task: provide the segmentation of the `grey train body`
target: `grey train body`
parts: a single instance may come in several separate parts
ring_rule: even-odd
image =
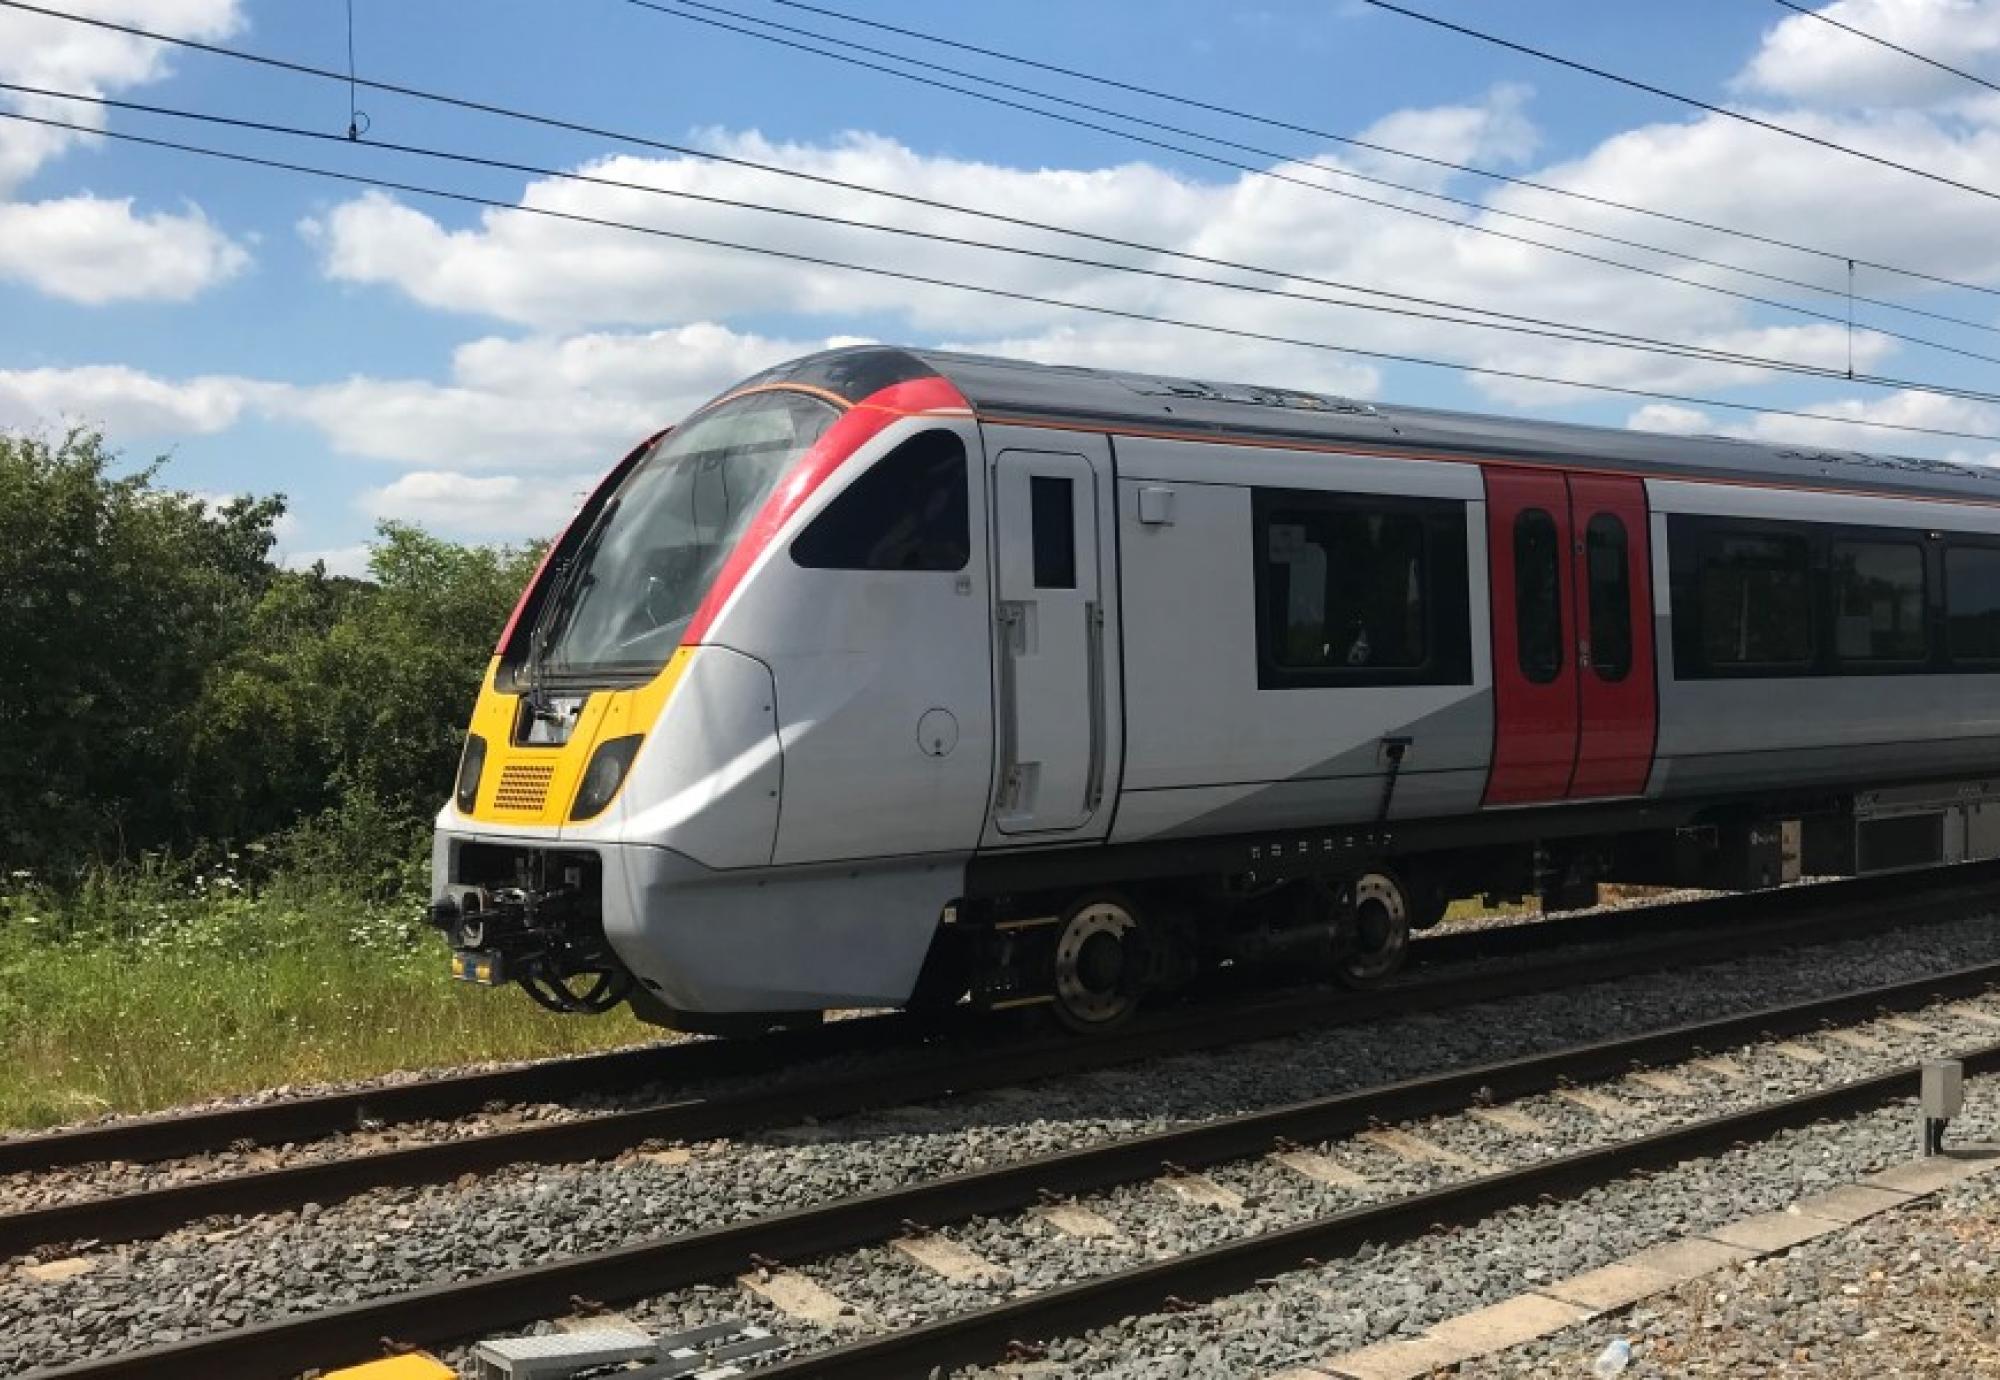
[[[439,896],[474,881],[464,848],[577,851],[604,860],[599,924],[645,1015],[679,1024],[910,1002],[930,986],[995,1006],[1038,1002],[1141,932],[1148,950],[1114,955],[1127,986],[1172,986],[1198,960],[1307,930],[1350,945],[1367,897],[1387,894],[1393,929],[1432,922],[1452,896],[1539,894],[1551,907],[1585,901],[1598,880],[1750,887],[1797,876],[1948,862],[2000,853],[2000,474],[1968,465],[1367,405],[1317,394],[864,346],[781,365],[724,396],[722,407],[802,389],[886,416],[791,509],[747,524],[761,543],[697,617],[692,660],[605,814],[555,831],[452,805],[439,817]],[[871,497],[882,532],[853,537],[869,473],[945,443],[964,491],[902,520]],[[731,695],[720,657],[763,709],[732,717],[698,699]],[[956,535],[926,548],[902,537],[949,509]]]

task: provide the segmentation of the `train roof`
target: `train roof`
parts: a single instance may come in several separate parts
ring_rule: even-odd
[[[950,381],[983,420],[1015,420],[1205,438],[1348,445],[1502,459],[1573,462],[1663,478],[1722,480],[1884,493],[1896,496],[2000,501],[2000,467],[1800,445],[1773,445],[1725,437],[1674,435],[1425,408],[1384,405],[1302,390],[1049,364],[953,352],[858,345],[806,356],[759,374],[748,384],[794,382],[826,389],[854,401],[895,382],[936,375]]]

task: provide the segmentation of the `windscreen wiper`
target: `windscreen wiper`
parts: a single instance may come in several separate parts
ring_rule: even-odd
[[[623,499],[613,498],[605,506],[571,558],[557,576],[531,631],[525,669],[531,710],[539,716],[546,712],[545,669],[548,654],[575,603],[576,597],[588,583],[582,575]]]

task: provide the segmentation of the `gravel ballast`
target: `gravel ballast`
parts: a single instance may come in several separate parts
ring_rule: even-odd
[[[0,1370],[90,1356],[679,1231],[695,1229],[1277,1103],[2000,958],[2000,932],[1989,921],[1970,921],[1560,993],[1293,1037],[1040,1084],[1032,1088],[792,1128],[727,1144],[671,1148],[596,1165],[514,1168],[459,1185],[376,1192],[346,1204],[179,1232],[162,1240],[93,1253],[91,1273],[47,1284],[0,1267]],[[1313,1200],[1267,1165],[1221,1167],[1209,1176],[1246,1197],[1241,1212],[1188,1212],[1145,1184],[1094,1200],[1130,1241],[1123,1263],[1166,1255],[1342,1204],[1340,1189]],[[890,1325],[995,1298],[994,1291],[946,1283],[885,1248],[805,1267],[863,1311]],[[1017,1270],[1009,1288],[1048,1287],[1112,1265],[1099,1245],[1059,1237],[1038,1218],[972,1224],[950,1234],[989,1260]],[[758,1313],[759,1304],[728,1284],[627,1310],[662,1327]],[[1822,1043],[1830,1062],[1816,1071],[1753,1067],[1740,1095],[1755,1100],[1774,1084],[1834,1082],[1851,1065],[1907,1062],[1907,1050],[1854,1058]],[[1414,1192],[1458,1171],[1384,1158],[1368,1167],[1372,1192]],[[1548,1153],[1571,1149],[1588,1115],[1552,1103],[1528,1108],[1551,1125]],[[1661,1116],[1709,1114],[1713,1099],[1683,1111],[1622,1086],[1618,1096]],[[1496,1158],[1504,1142],[1486,1138],[1451,1142],[1472,1158]]]
[[[1395,1336],[1414,1336],[1435,1323],[1511,1297],[1527,1288],[1590,1270],[1662,1241],[1762,1212],[1912,1157],[1914,1108],[1907,1104],[1796,1131],[1656,1174],[1614,1183],[1565,1201],[1501,1212],[1473,1226],[1398,1246],[1370,1248],[1324,1268],[1287,1273],[1255,1292],[1231,1296],[1188,1313],[1141,1317],[1048,1347],[1051,1375],[1088,1375],[1112,1380],[1265,1375]],[[1659,1321],[1657,1352],[1672,1357],[1686,1330],[1671,1332],[1664,1315],[1609,1319],[1506,1354],[1464,1374],[1515,1377],[1588,1374],[1589,1363],[1611,1337],[1640,1335],[1634,1350],[1644,1353],[1653,1334],[1641,1325]],[[1971,1083],[1960,1137],[1991,1141],[2000,1130],[2000,1078]],[[1800,1283],[1798,1304],[1841,1291],[1822,1275]],[[1639,1367],[1637,1360],[1627,1375],[1742,1374],[1727,1367],[1705,1372]],[[1832,1253],[1853,1239],[1840,1232],[1817,1244]],[[1953,1191],[1957,1195],[2000,1193],[1990,1182]],[[1838,1319],[1842,1307],[1822,1302],[1816,1313]],[[1949,1367],[1934,1373],[1979,1374],[1984,1371]],[[1758,1270],[1783,1271],[1776,1259]],[[1898,1373],[1863,1369],[1856,1376]],[[1702,1280],[1682,1292],[1695,1297]]]

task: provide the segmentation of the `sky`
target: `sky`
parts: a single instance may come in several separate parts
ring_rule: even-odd
[[[1989,389],[1989,362],[1934,347],[1999,356],[1999,296],[1860,267],[1856,291],[1972,325],[1860,305],[1849,330],[1845,256],[2000,288],[2000,203],[1544,63],[1351,0],[1219,5],[1210,0],[1011,0],[1005,4],[826,0],[826,8],[1285,121],[1279,128],[932,45],[770,0],[713,0],[722,9],[964,69],[963,86],[1028,105],[1005,81],[1234,142],[1219,144],[1082,114],[1177,150],[855,67],[624,0],[352,0],[354,70],[364,78],[553,117],[603,133],[555,129],[364,88],[353,142],[348,85],[0,7],[0,82],[261,121],[336,136],[318,141],[2,91],[0,109],[484,198],[480,206],[0,119],[0,428],[49,435],[96,426],[132,466],[168,456],[163,482],[205,495],[284,493],[280,558],[358,574],[376,522],[409,521],[458,540],[513,541],[552,535],[589,485],[633,444],[757,368],[840,341],[877,340],[1670,432],[1705,432],[2000,463],[2000,442],[1921,436],[1509,380],[1481,368],[2000,437],[2000,406],[1921,391],[1783,374],[1762,365],[1646,354],[922,241],[659,194],[694,193],[1323,297],[1374,290],[1753,356],[1965,389]],[[1581,0],[1414,0],[1415,8],[1957,179],[2000,189],[2000,95],[1761,0],[1600,5]],[[50,7],[324,69],[348,69],[348,0],[40,0]],[[1825,14],[2000,81],[2000,0],[1835,0]],[[520,205],[1312,343],[1274,343],[861,274],[516,210]],[[1825,251],[1810,253],[1491,180],[1334,141],[1346,136]],[[1455,220],[1822,312],[1823,320],[1485,233]],[[1119,247],[881,196],[869,188],[1126,241]],[[386,140],[530,166],[546,173],[452,164],[379,147]],[[1819,291],[1687,262],[1687,254],[1819,286]],[[1448,368],[1370,360],[1339,349],[1429,356]],[[1641,241],[1665,253],[1577,237],[1574,228]],[[1204,266],[1170,254],[1208,256],[1276,274]]]

